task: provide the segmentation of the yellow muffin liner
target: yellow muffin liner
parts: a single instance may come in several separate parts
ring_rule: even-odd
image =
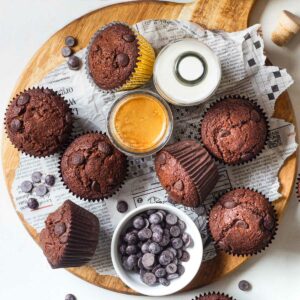
[[[88,63],[88,56],[89,50],[94,40],[98,34],[107,28],[116,24],[120,24],[129,27],[133,32],[137,40],[138,50],[138,54],[136,63],[135,67],[130,75],[124,84],[119,87],[113,89],[107,90],[103,90],[97,85],[96,85],[101,92],[106,93],[111,93],[135,89],[147,83],[151,78],[153,73],[153,69],[155,60],[155,52],[150,43],[146,39],[130,26],[128,24],[120,22],[111,22],[101,28],[95,33],[90,42],[87,48],[86,54],[85,61],[86,72],[89,79],[92,84],[96,84],[93,79],[90,73]]]

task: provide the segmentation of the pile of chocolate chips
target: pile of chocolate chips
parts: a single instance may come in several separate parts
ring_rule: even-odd
[[[169,285],[171,280],[179,277],[186,271],[181,262],[187,262],[191,256],[185,249],[192,245],[192,239],[189,234],[185,232],[186,224],[175,215],[163,210],[149,210],[136,216],[131,220],[132,226],[128,228],[121,238],[119,250],[122,257],[123,267],[129,271],[134,271],[139,273],[143,282],[150,286],[160,283],[165,286]]]
[[[76,38],[75,38],[72,36],[67,36],[65,39],[65,45],[61,50],[61,52],[62,56],[66,58],[69,57],[68,62],[67,60],[68,67],[72,70],[79,70],[81,65],[81,61],[79,57],[74,55],[73,56],[73,52],[72,47],[76,46],[77,42]]]

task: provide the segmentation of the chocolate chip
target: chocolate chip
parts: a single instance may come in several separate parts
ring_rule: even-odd
[[[123,255],[127,254],[126,253],[126,244],[122,244],[119,248],[119,252]]]
[[[231,134],[230,131],[226,130],[220,130],[219,135],[221,137],[226,137],[230,135]]]
[[[167,276],[167,280],[171,280],[175,279],[179,277],[179,274],[175,273],[174,274],[170,274]]]
[[[65,223],[58,223],[56,224],[55,224],[54,228],[54,232],[56,236],[60,236],[66,232],[66,227]]]
[[[31,178],[34,183],[38,183],[41,182],[42,174],[41,172],[37,171],[35,172],[33,172],[31,176]]]
[[[177,265],[175,263],[171,263],[166,266],[166,271],[168,274],[172,274],[176,273],[177,269]]]
[[[183,252],[183,250],[179,249],[178,249],[177,251],[177,255],[176,255],[179,260],[182,256]]]
[[[17,132],[21,129],[22,125],[22,121],[21,121],[18,119],[13,119],[10,124],[10,127],[13,132]]]
[[[189,253],[187,251],[183,251],[182,254],[181,258],[179,259],[183,262],[185,262],[189,261],[190,257]]]
[[[179,226],[181,231],[183,232],[186,228],[186,225],[184,221],[180,220],[178,220],[178,226]]]
[[[23,106],[14,106],[13,109],[13,115],[14,117],[19,116],[25,112],[25,107]]]
[[[98,144],[98,150],[104,154],[107,155],[107,156],[112,154],[113,153],[113,149],[111,145],[104,141],[100,142]]]
[[[117,206],[117,211],[121,213],[125,213],[128,209],[128,205],[127,202],[126,202],[122,200],[120,201],[118,201]]]
[[[192,242],[192,238],[191,237],[188,233],[184,232],[182,235],[182,239],[184,243],[186,248],[189,248],[187,247],[191,246]]]
[[[43,91],[44,93],[50,95],[54,95],[55,93],[52,89],[46,88],[44,88]]]
[[[241,280],[238,284],[239,289],[243,291],[247,291],[251,290],[251,285],[248,281],[244,280]]]
[[[152,236],[152,231],[148,228],[144,228],[138,232],[138,236],[141,241],[144,241],[150,239]]]
[[[125,40],[127,42],[131,43],[132,42],[136,39],[135,35],[131,34],[125,34],[122,36],[123,40]]]
[[[18,97],[17,101],[17,105],[21,105],[20,106],[27,104],[30,100],[30,95],[28,93],[24,93]]]
[[[237,203],[233,202],[235,201],[229,200],[223,203],[223,207],[227,209],[231,209],[237,206]]]
[[[71,164],[75,166],[78,166],[83,164],[85,160],[85,158],[83,154],[79,152],[75,152],[77,153],[73,153],[71,157]]]
[[[144,283],[150,286],[154,285],[156,282],[156,278],[154,274],[149,272],[146,272],[143,276],[142,278]]]
[[[66,243],[68,240],[68,236],[69,235],[65,234],[59,237],[59,241],[62,243]]]
[[[119,66],[124,67],[126,67],[129,63],[129,58],[127,54],[123,53],[119,53],[116,57],[116,60]]]
[[[170,285],[170,281],[165,278],[159,278],[159,283],[164,286],[169,286]]]
[[[157,232],[163,234],[164,230],[162,229],[161,225],[157,224],[151,224],[150,229],[151,227],[152,232]]]
[[[147,269],[148,269],[152,268],[155,262],[155,255],[151,253],[145,253],[142,257],[142,264],[146,270]]]
[[[133,232],[128,232],[125,236],[125,241],[130,245],[137,244],[139,240],[138,241],[138,237],[137,233]]]
[[[76,297],[72,294],[68,294],[65,296],[65,300],[76,300]]]
[[[158,232],[153,232],[152,236],[152,240],[157,243],[160,243],[161,242],[163,237],[162,233]]]
[[[38,203],[37,199],[33,198],[29,198],[27,202],[27,206],[31,209],[34,210],[38,208],[39,206],[39,201]]]
[[[135,267],[137,267],[138,263],[138,259],[137,255],[133,254],[132,254],[128,256],[127,261],[128,266],[132,269]]]
[[[76,70],[80,69],[81,63],[80,59],[77,56],[73,55],[69,57],[68,62],[67,62],[70,69],[72,70]]]
[[[170,225],[175,225],[177,223],[178,219],[176,215],[172,214],[168,214],[166,217],[166,223]]]
[[[144,227],[145,226],[145,222],[143,217],[139,216],[138,216],[134,218],[133,223],[133,227],[137,229],[140,229]]]
[[[251,120],[253,120],[255,122],[259,122],[261,120],[261,116],[256,110],[252,110],[251,113]]]
[[[49,186],[54,186],[55,182],[55,177],[52,175],[47,175],[45,178],[45,183]]]
[[[48,188],[43,184],[41,184],[35,188],[35,191],[36,195],[41,197],[47,194],[48,192]]]
[[[69,47],[74,47],[76,45],[77,41],[73,36],[67,36],[65,39],[65,45]]]
[[[72,55],[72,49],[70,47],[66,46],[61,49],[61,53],[63,57],[68,57]]]
[[[25,193],[30,193],[32,191],[33,187],[33,186],[32,182],[28,181],[25,181],[21,183],[21,191]]]
[[[255,155],[252,153],[245,153],[241,155],[241,160],[246,161],[248,161],[254,158]]]
[[[165,266],[171,263],[174,258],[174,256],[170,251],[166,250],[162,252],[159,257],[159,263],[164,266]]]
[[[170,233],[172,237],[178,237],[180,235],[181,231],[179,227],[180,226],[174,225],[170,227]]]
[[[153,242],[151,243],[150,243],[148,248],[150,253],[157,254],[161,251],[161,248],[158,243],[154,242]]]
[[[160,278],[165,277],[166,273],[166,270],[164,268],[160,267],[158,268],[154,271],[152,270],[157,278]]]
[[[175,249],[179,249],[183,247],[183,242],[181,238],[174,238],[171,242],[173,248]]]
[[[147,242],[143,244],[141,248],[142,253],[144,253],[144,254],[149,252],[149,244],[151,243]]]
[[[176,190],[181,191],[184,189],[184,185],[182,180],[177,180],[179,181],[175,182],[174,187]]]
[[[161,153],[160,154],[159,153],[157,157],[157,161],[160,165],[164,165],[166,162],[166,157],[165,153]]]
[[[183,265],[179,264],[177,267],[177,272],[179,275],[180,276],[184,274],[185,272],[185,267]]]
[[[268,230],[272,230],[274,226],[275,222],[273,218],[269,215],[266,215],[263,220],[263,226]]]
[[[152,224],[159,224],[162,220],[158,214],[154,213],[155,214],[151,214],[149,218],[149,222]]]
[[[237,225],[235,226],[239,228],[248,229],[249,228],[248,224],[244,221],[242,220],[238,220],[235,225]]]
[[[138,249],[136,245],[128,245],[126,248],[126,254],[129,255],[136,254],[138,251]]]
[[[91,189],[95,192],[100,192],[101,191],[100,186],[100,185],[97,181],[93,181],[91,185]]]

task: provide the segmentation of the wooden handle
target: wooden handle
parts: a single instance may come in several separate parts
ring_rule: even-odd
[[[197,0],[191,4],[186,4],[182,10],[179,18],[182,20],[188,20],[197,23],[206,28],[223,30],[228,31],[238,31],[247,27],[249,15],[252,8],[256,0]]]

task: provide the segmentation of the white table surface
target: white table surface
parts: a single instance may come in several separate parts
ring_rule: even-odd
[[[28,234],[18,218],[10,201],[1,170],[0,189],[1,193],[0,206],[0,300],[14,299],[47,300],[55,300],[64,299],[65,294],[72,293],[76,295],[78,300],[109,299],[121,300],[126,299],[148,299],[144,297],[136,297],[114,293],[94,286],[78,278],[64,270],[51,270],[41,251]],[[63,26],[78,17],[110,1],[89,0],[0,0],[0,87],[1,95],[0,110],[2,118],[9,97],[19,75],[32,55],[50,36]],[[300,300],[300,205],[293,194],[288,207],[280,223],[279,231],[275,240],[268,250],[252,259],[243,266],[227,277],[207,287],[176,296],[165,297],[164,299],[192,299],[195,295],[205,291],[216,290],[223,291],[241,300]],[[251,16],[250,24],[261,23],[263,27],[267,53],[272,62],[282,67],[286,67],[295,80],[295,84],[288,90],[298,117],[300,113],[300,104],[299,100],[300,90],[300,34],[285,48],[280,48],[274,45],[270,39],[271,32],[275,25],[277,16],[282,9],[288,9],[300,15],[300,0],[258,0]],[[245,279],[251,282],[253,289],[249,292],[243,292],[238,289],[237,285],[240,279]]]

